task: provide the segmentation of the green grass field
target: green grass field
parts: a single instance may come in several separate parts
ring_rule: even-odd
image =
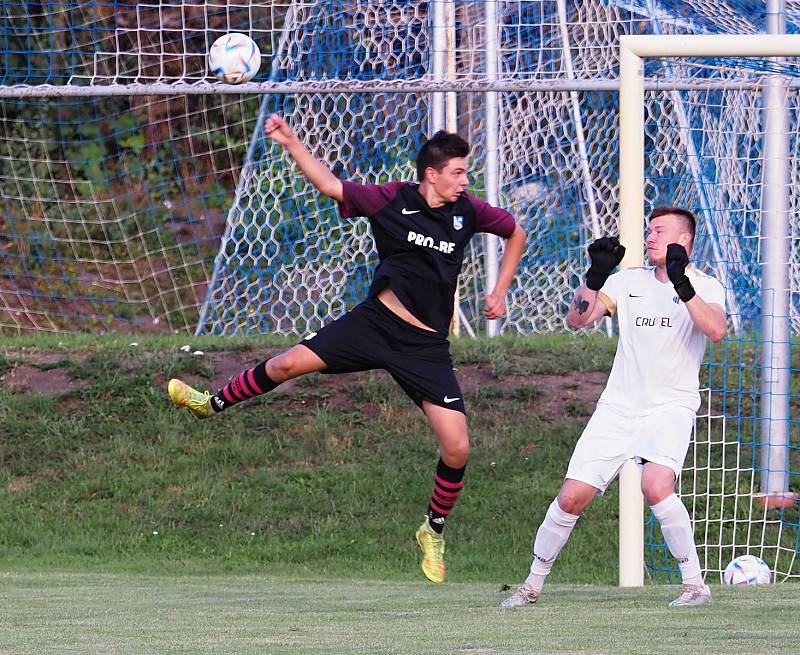
[[[4,610],[0,626],[0,652],[21,655],[78,653],[104,655],[119,653],[127,655],[224,653],[281,655],[303,653],[429,655],[433,654],[532,655],[541,653],[676,654],[692,653],[788,655],[798,653],[800,598],[796,585],[753,588],[714,588],[714,604],[700,608],[667,608],[676,588],[663,586],[624,590],[603,586],[551,586],[537,606],[508,610],[496,607],[503,594],[490,584],[447,584],[437,587],[421,582],[352,581],[252,576],[156,576],[76,574],[10,574],[0,575],[0,602]]]
[[[558,489],[572,449],[601,390],[613,356],[613,340],[566,336],[456,341],[453,350],[469,409],[472,451],[464,492],[447,528],[448,583],[435,587],[423,581],[413,535],[429,498],[436,455],[434,440],[421,414],[384,375],[310,376],[207,421],[198,421],[169,405],[164,384],[173,375],[216,390],[230,376],[291,344],[281,339],[96,338],[58,335],[3,339],[0,349],[0,655],[34,653],[596,653],[796,653],[800,647],[800,595],[796,583],[747,590],[714,587],[715,603],[706,609],[667,609],[678,588],[652,584],[637,590],[617,590],[617,486],[587,510],[558,561],[540,605],[512,611],[498,609],[504,586],[518,584],[528,571],[532,534]]]
[[[210,339],[89,339],[60,337],[5,340],[0,347],[0,374],[9,393],[0,395],[0,511],[0,559],[7,570],[91,570],[155,573],[257,573],[286,567],[324,576],[416,580],[419,575],[414,534],[429,500],[437,454],[435,441],[423,416],[390,379],[379,373],[304,378],[207,421],[199,421],[169,403],[164,389],[170,376],[182,376],[203,387],[218,388],[232,375],[286,346],[286,341]],[[558,489],[573,444],[582,429],[610,364],[613,345],[604,339],[562,338],[459,341],[453,349],[470,411],[472,449],[465,490],[448,527],[449,566],[454,581],[516,582],[527,568],[532,533]],[[614,582],[616,572],[599,564],[616,558],[616,491],[586,513],[589,529],[577,531],[556,583]],[[188,342],[205,353],[200,357],[179,349]]]

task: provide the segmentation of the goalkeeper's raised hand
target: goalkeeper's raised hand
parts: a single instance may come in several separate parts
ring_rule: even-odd
[[[685,271],[689,263],[689,259],[688,254],[684,246],[676,243],[672,243],[667,246],[666,257],[666,264],[667,274],[674,287],[679,298],[685,303],[692,299],[696,293],[688,277],[686,276]]]
[[[588,248],[591,264],[587,272],[586,285],[590,290],[599,291],[607,279],[622,260],[625,253],[625,247],[620,244],[618,237],[603,237],[590,244]]]

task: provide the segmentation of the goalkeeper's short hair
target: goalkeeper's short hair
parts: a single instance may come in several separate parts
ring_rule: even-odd
[[[670,214],[677,215],[683,218],[688,228],[692,238],[692,242],[694,241],[696,232],[696,219],[693,213],[687,209],[681,207],[664,205],[653,208],[648,218],[648,222],[658,217]]]

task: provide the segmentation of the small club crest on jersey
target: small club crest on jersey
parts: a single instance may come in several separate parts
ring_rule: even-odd
[[[461,230],[463,227],[464,217],[461,215],[454,215],[453,218],[453,226],[455,230]]]

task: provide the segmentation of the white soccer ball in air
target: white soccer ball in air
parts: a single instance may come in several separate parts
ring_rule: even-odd
[[[209,69],[212,75],[221,81],[230,84],[237,84],[249,81],[257,74],[261,61],[260,51],[255,42],[247,35],[240,33],[229,33],[218,38],[212,45],[209,52]]]
[[[771,584],[771,572],[769,566],[761,559],[752,555],[742,555],[732,560],[725,569],[723,578],[726,585],[746,585]]]

